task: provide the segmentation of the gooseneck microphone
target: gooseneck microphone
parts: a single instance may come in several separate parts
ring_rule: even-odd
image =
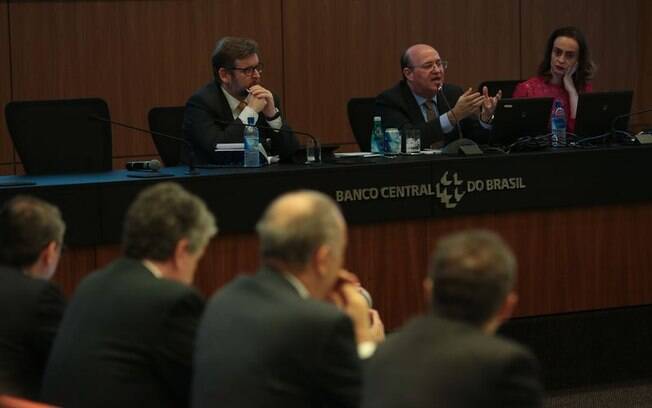
[[[476,142],[472,140],[464,138],[464,136],[460,122],[454,113],[443,91],[443,83],[437,91],[437,95],[441,95],[443,101],[455,119],[455,125],[458,131],[459,138],[449,143],[442,149],[442,153],[448,155],[459,155],[461,151],[465,155],[480,155],[482,152]]]
[[[186,172],[187,175],[196,175],[200,173],[195,169],[194,159],[194,149],[192,144],[188,140],[156,131],[149,130],[113,120],[95,115],[90,115],[89,119],[106,123],[149,134],[166,138],[184,143],[188,148],[188,169]],[[149,170],[155,171],[159,169],[154,170],[152,162],[158,163],[158,168],[161,168],[159,160],[153,160],[148,162],[150,167]],[[131,169],[127,167],[128,170],[135,170],[135,168]],[[135,164],[139,162],[131,162]],[[143,170],[141,167],[139,170]]]
[[[652,112],[652,109],[645,109],[638,111],[629,113],[616,116],[612,121],[611,126],[611,134],[615,136],[616,134],[621,133],[625,133],[629,139],[630,142],[634,142],[638,141],[640,143],[644,143],[641,139],[636,136],[632,136],[632,135],[625,131],[619,130],[616,129],[617,122],[621,120],[640,115],[646,113]],[[644,141],[648,144],[650,142]]]
[[[254,124],[255,125],[251,125],[239,122],[231,121],[227,121],[219,119],[215,119],[215,122],[222,125],[229,126],[233,125],[235,126],[244,128],[248,126],[252,126],[259,129],[264,129],[271,130],[279,132],[289,132],[296,134],[305,136],[309,138],[313,143],[315,147],[315,151],[321,156],[321,144],[316,137],[311,134],[307,132],[298,131],[293,129],[290,131],[289,130],[277,129],[270,126]],[[321,161],[321,157],[319,157],[319,161]]]
[[[365,300],[370,308],[374,307],[373,306],[373,301],[371,295],[364,287],[360,286],[357,288],[359,292]]]
[[[443,101],[446,105],[448,109],[448,112],[451,112],[451,114],[455,120],[455,125],[458,131],[459,139],[464,139],[464,136],[459,121],[453,111],[443,91],[443,84],[438,88],[437,93],[437,95],[441,95]]]

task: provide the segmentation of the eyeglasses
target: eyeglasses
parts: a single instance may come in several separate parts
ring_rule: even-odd
[[[438,69],[443,70],[447,69],[448,65],[448,61],[446,60],[439,60],[435,62],[429,62],[425,64],[418,66],[410,66],[411,69],[420,68],[424,70],[429,71],[433,69],[436,66]]]
[[[254,71],[258,72],[260,75],[263,71],[263,65],[264,64],[260,63],[258,65],[241,68],[237,67],[233,67],[229,69],[234,70],[240,71],[246,76],[252,76],[254,73]]]

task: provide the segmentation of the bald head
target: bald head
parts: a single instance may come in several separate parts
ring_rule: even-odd
[[[322,245],[330,246],[336,249],[343,246],[345,237],[345,221],[335,202],[329,197],[321,193],[307,190],[285,194],[273,201],[267,209],[256,227],[260,239],[261,253],[263,259],[273,259],[296,265],[304,265],[309,261],[312,254]]]
[[[438,52],[432,46],[425,44],[415,44],[406,49],[401,57],[401,66],[402,74],[407,84],[414,93],[424,98],[430,98],[435,95],[443,84],[444,80],[444,64]]]
[[[430,53],[434,52],[438,54],[434,48],[429,45],[425,44],[416,44],[407,48],[404,52],[401,57],[401,70],[410,67],[414,67],[415,65],[414,61],[425,53]]]

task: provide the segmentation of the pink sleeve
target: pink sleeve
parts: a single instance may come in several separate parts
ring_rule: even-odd
[[[512,98],[523,98],[528,97],[528,89],[525,82],[520,82],[516,87],[512,95]]]

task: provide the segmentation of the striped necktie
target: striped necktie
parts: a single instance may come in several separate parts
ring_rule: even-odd
[[[235,110],[235,117],[237,118],[247,105],[244,101],[240,101],[238,105]]]
[[[435,105],[431,99],[424,101],[423,104],[425,107],[426,113],[426,117],[428,122],[433,120],[438,117],[438,114],[437,109]]]

